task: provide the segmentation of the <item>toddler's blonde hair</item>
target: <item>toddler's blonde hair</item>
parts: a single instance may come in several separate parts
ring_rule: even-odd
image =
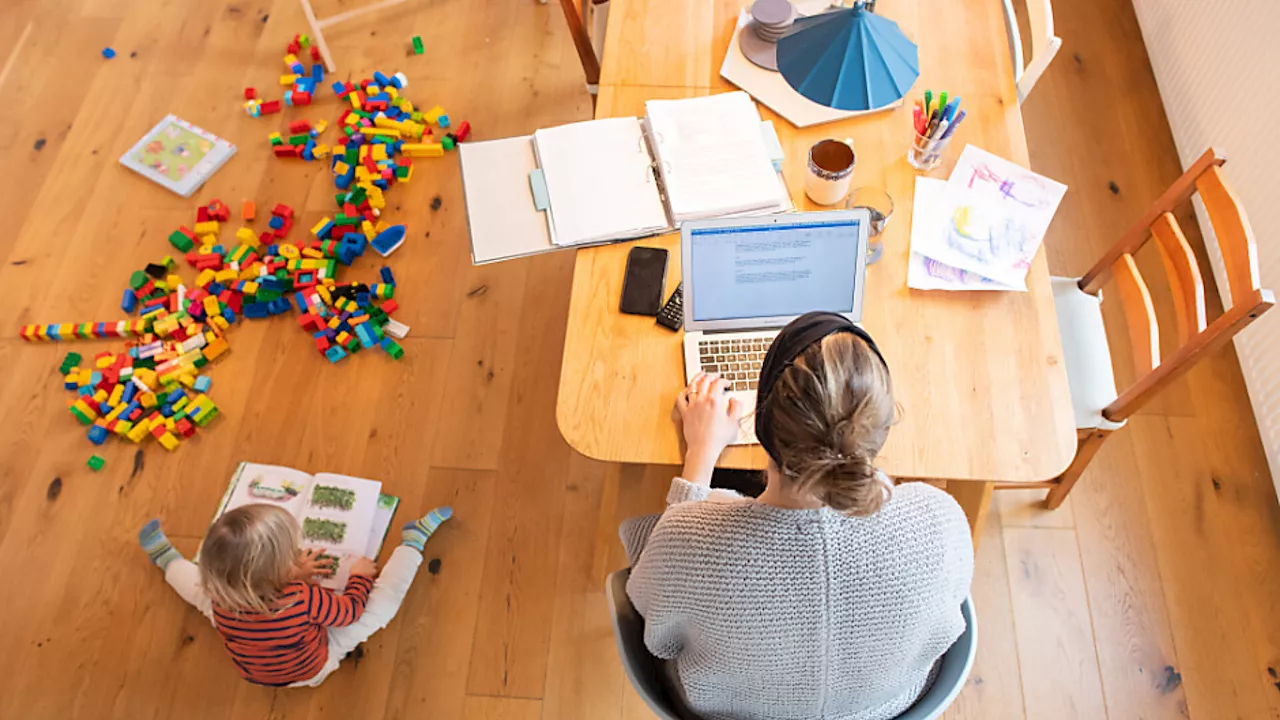
[[[234,612],[270,612],[271,602],[291,580],[291,570],[299,551],[300,529],[294,517],[277,506],[266,504],[249,504],[225,513],[211,526],[202,547],[199,566],[203,586],[215,605]]]

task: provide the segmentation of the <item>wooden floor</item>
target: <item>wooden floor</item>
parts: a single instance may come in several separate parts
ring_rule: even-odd
[[[129,271],[167,253],[165,235],[192,216],[197,200],[285,202],[305,210],[301,228],[331,209],[331,186],[320,164],[275,161],[265,139],[282,121],[247,118],[237,100],[245,84],[274,94],[284,43],[304,26],[295,0],[9,0],[0,13],[0,257],[0,576],[8,580],[0,628],[0,718],[460,718],[478,720],[647,718],[618,665],[603,597],[603,577],[625,563],[614,531],[620,518],[660,508],[671,469],[611,466],[579,457],[560,439],[553,410],[573,259],[566,253],[475,269],[470,264],[455,158],[423,163],[410,184],[391,191],[391,217],[409,224],[410,239],[394,258],[405,322],[414,328],[402,362],[364,354],[330,367],[289,320],[256,321],[234,329],[231,354],[211,371],[222,418],[174,454],[115,443],[102,451],[108,467],[96,475],[83,466],[92,449],[67,414],[56,366],[67,347],[29,346],[14,338],[19,323],[110,319]],[[1231,349],[1209,359],[1108,442],[1064,509],[1038,513],[1031,493],[1001,493],[985,530],[973,592],[980,622],[979,662],[949,718],[1280,718],[1280,512]],[[457,515],[427,548],[439,571],[421,574],[399,617],[319,689],[272,691],[240,681],[210,626],[167,588],[134,544],[137,527],[160,516],[182,551],[192,552],[236,462],[246,459],[381,478],[409,515],[449,502]],[[1024,107],[1033,167],[1071,186],[1047,242],[1052,269],[1078,274],[1180,172],[1132,11],[1125,0],[1057,2],[1056,19],[1065,47]],[[411,80],[408,96],[471,121],[478,138],[501,137],[590,116],[590,102],[559,9],[526,0],[411,0],[401,9],[329,33],[342,77],[403,69]],[[192,200],[178,199],[119,168],[115,159],[154,122],[170,111],[237,141],[241,153]],[[327,101],[283,118],[334,119],[337,106]],[[379,264],[365,257],[348,277],[370,278]],[[405,56],[414,33],[426,40],[426,56]],[[108,44],[120,53],[109,62],[98,54]],[[343,6],[317,2],[322,17]]]

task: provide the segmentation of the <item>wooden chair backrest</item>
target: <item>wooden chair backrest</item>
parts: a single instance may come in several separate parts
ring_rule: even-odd
[[[1109,275],[1115,282],[1128,327],[1138,379],[1102,412],[1105,418],[1119,422],[1135,412],[1155,394],[1209,352],[1219,347],[1276,303],[1272,292],[1261,287],[1256,245],[1245,211],[1223,177],[1221,167],[1225,161],[1210,148],[1154,203],[1139,220],[1078,282],[1082,291],[1096,295]],[[1196,258],[1172,212],[1175,207],[1198,191],[1212,224],[1223,262],[1232,304],[1211,323],[1206,321],[1204,284]],[[1156,240],[1173,297],[1179,345],[1169,358],[1160,358],[1160,333],[1148,287],[1132,258],[1151,238]]]
[[[1051,0],[1024,0],[1027,16],[1029,37],[1029,59],[1025,59],[1023,44],[1013,0],[1003,0],[1014,66],[1015,80],[1019,101],[1024,100],[1060,49],[1062,42],[1055,34]]]

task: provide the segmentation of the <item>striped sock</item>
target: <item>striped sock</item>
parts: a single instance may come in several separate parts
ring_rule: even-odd
[[[427,541],[436,529],[445,521],[452,517],[453,512],[451,508],[446,506],[434,509],[418,520],[408,523],[403,527],[402,538],[402,545],[408,546],[422,552]]]
[[[182,558],[181,554],[175,549],[163,532],[157,519],[152,519],[138,532],[138,540],[141,547],[148,555],[151,561],[163,571],[171,561]]]

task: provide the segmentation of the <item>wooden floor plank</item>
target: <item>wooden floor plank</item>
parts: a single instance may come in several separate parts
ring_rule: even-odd
[[[1147,516],[1143,485],[1132,439],[1126,429],[1112,433],[1073,491],[1082,568],[1089,599],[1099,665],[1109,714],[1113,718],[1160,718],[1185,716],[1186,706],[1155,549]]]
[[[1003,530],[1026,713],[1029,718],[1090,720],[1107,717],[1104,702],[1087,597],[1080,569],[1079,550],[1072,530],[1008,527]]]
[[[1146,492],[1151,528],[1161,576],[1165,584],[1169,618],[1188,708],[1193,718],[1198,714],[1231,717],[1265,717],[1270,714],[1271,698],[1275,694],[1265,666],[1259,667],[1249,610],[1244,606],[1256,579],[1236,574],[1236,548],[1231,544],[1214,478],[1202,450],[1199,425],[1193,418],[1132,418],[1128,428],[1137,451],[1137,467]]]
[[[978,630],[978,648],[974,666],[964,688],[944,717],[948,720],[1021,720],[1025,718],[1022,682],[1004,539],[1001,530],[999,512],[990,512],[975,559],[975,574],[971,594]]]
[[[483,696],[468,696],[462,716],[462,720],[538,720],[544,716],[541,702],[537,700],[493,697]]]

